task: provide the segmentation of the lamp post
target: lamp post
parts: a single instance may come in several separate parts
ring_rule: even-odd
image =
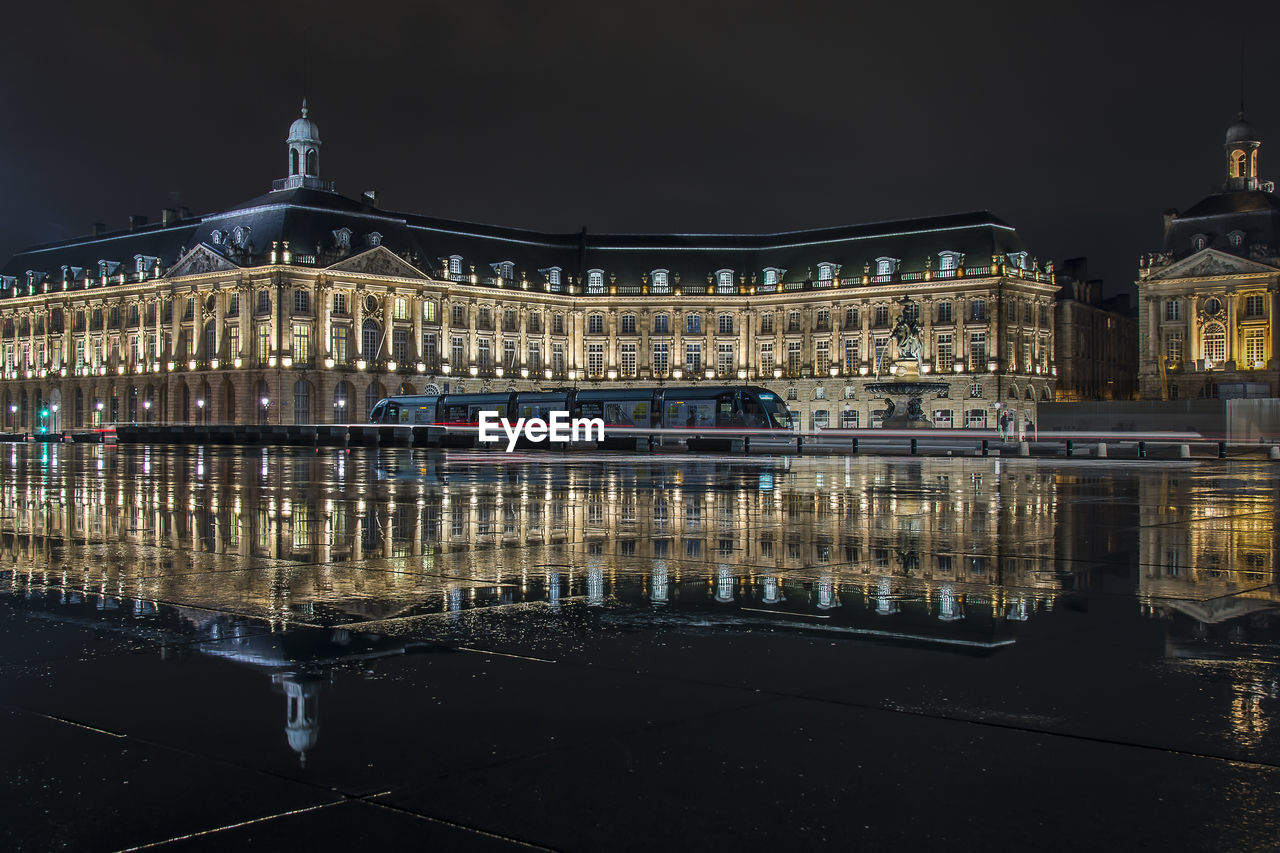
[[[148,425],[150,422],[150,413],[152,402],[150,399],[144,399],[143,405],[145,412],[145,416],[144,420]]]
[[[10,429],[16,429],[16,415],[18,407],[16,403],[9,406],[9,411],[11,416],[10,421]]]
[[[345,423],[345,409],[346,401],[345,397],[340,397],[336,402],[339,412],[338,423]]]
[[[50,406],[50,408],[52,415],[50,432],[58,432],[58,414],[60,406],[56,402]]]
[[[262,424],[269,424],[269,413],[270,399],[264,396],[259,400],[262,408]]]
[[[98,399],[95,403],[95,427],[102,427],[102,413],[104,409],[104,402]]]
[[[201,398],[196,401],[198,412],[198,423],[202,425],[204,424],[204,412],[205,400]]]

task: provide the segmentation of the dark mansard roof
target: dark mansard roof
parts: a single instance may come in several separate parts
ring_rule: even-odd
[[[785,269],[784,282],[816,277],[818,263],[840,264],[842,276],[860,276],[867,264],[874,274],[878,257],[898,258],[902,272],[923,270],[928,257],[936,270],[941,251],[963,252],[967,266],[989,266],[992,255],[1025,251],[1014,229],[987,211],[915,219],[770,234],[637,234],[547,233],[388,211],[326,190],[299,188],[267,193],[223,212],[142,226],[134,230],[81,238],[32,248],[11,258],[2,273],[24,282],[28,269],[46,273],[51,283],[61,282],[63,265],[86,269],[91,277],[98,273],[99,260],[118,263],[129,273],[136,269],[135,257],[157,258],[165,269],[195,245],[207,244],[241,267],[267,264],[272,243],[288,241],[295,263],[324,267],[371,246],[371,234],[379,234],[381,244],[426,271],[438,273],[444,258],[460,254],[464,274],[474,270],[481,279],[494,275],[491,264],[512,261],[517,278],[523,273],[532,281],[546,280],[540,271],[559,266],[566,276],[583,277],[589,269],[600,269],[620,283],[637,284],[643,274],[664,268],[694,287],[722,268],[749,279],[769,267]],[[334,233],[346,227],[350,232],[350,248],[342,250]],[[242,245],[236,246],[230,237],[238,227],[249,229]],[[215,231],[226,236],[220,244],[214,240]]]

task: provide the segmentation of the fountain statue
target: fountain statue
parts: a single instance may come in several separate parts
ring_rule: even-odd
[[[949,392],[949,383],[942,381],[921,381],[923,363],[922,354],[923,332],[918,317],[918,305],[905,294],[899,302],[902,307],[891,333],[891,339],[896,352],[890,370],[893,380],[868,383],[867,390],[874,395],[884,395],[885,401],[882,427],[892,429],[916,429],[933,427],[923,406],[924,395],[931,393],[944,398]]]

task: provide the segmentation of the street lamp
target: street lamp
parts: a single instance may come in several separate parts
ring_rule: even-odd
[[[58,428],[58,418],[59,404],[55,403],[50,406],[50,408],[53,416],[51,420],[51,432],[56,432]]]
[[[151,399],[146,399],[143,403],[144,409],[146,413],[145,417],[145,421],[150,424],[150,411],[152,403]]]
[[[336,403],[339,410],[339,423],[345,422],[345,418],[344,416],[345,412],[346,398],[339,398]]]
[[[95,427],[101,427],[102,413],[104,409],[104,402],[98,399],[95,403],[95,419],[96,417]]]
[[[16,415],[18,407],[16,404],[11,404],[9,407],[11,418],[10,427],[16,429]]]
[[[200,424],[204,424],[203,417],[203,411],[205,404],[205,400],[202,398],[196,401],[198,409],[198,421]]]
[[[263,424],[268,423],[269,419],[269,411],[270,399],[264,396],[260,400],[263,411],[262,420]]]

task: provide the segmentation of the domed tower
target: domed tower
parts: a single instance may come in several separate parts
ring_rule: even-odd
[[[1259,190],[1258,153],[1261,144],[1260,136],[1254,127],[1244,119],[1243,111],[1241,111],[1236,122],[1228,128],[1224,144],[1227,160],[1227,177],[1224,189],[1229,191]]]
[[[333,191],[333,183],[319,179],[319,158],[321,143],[318,126],[310,117],[305,97],[301,109],[301,116],[292,123],[286,142],[288,147],[288,177],[274,182],[273,190],[284,190],[302,188]]]
[[[308,108],[304,97],[301,108],[301,116],[292,123],[287,140],[289,148],[289,177],[298,176],[319,177],[319,149],[321,145],[318,127],[308,116]]]

